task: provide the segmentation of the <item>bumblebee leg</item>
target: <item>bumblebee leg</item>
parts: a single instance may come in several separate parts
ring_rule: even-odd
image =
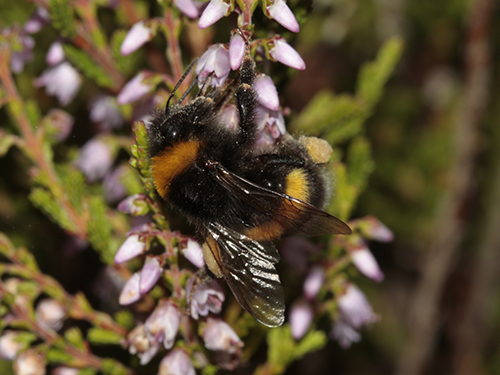
[[[255,71],[255,62],[247,49],[240,70],[239,85],[236,90],[235,94],[237,99],[237,107],[239,112],[240,124],[242,135],[242,143],[253,142],[255,139],[256,127],[254,119],[254,110],[257,104],[257,94],[252,85],[256,74]]]
[[[187,315],[191,315],[191,304],[196,288],[200,285],[206,284],[214,279],[213,275],[206,265],[197,271],[195,279],[191,288],[188,296],[186,296],[186,305],[187,303],[186,312]]]

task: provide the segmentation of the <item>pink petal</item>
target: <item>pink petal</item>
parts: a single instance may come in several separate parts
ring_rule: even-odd
[[[274,41],[274,47],[270,49],[269,54],[276,60],[286,65],[299,70],[304,70],[306,67],[304,60],[301,57],[283,38],[276,38]]]
[[[206,28],[212,25],[223,17],[227,12],[230,6],[231,5],[221,0],[212,0],[205,9],[202,14],[199,20],[198,25],[199,28],[202,29]]]
[[[232,70],[238,70],[241,65],[245,51],[245,43],[243,39],[239,33],[235,32],[231,37],[229,47],[229,59],[230,65]]]
[[[140,273],[136,271],[126,283],[123,288],[119,297],[119,304],[124,305],[128,305],[133,303],[137,301],[141,298],[141,294],[139,289],[140,277]]]
[[[132,26],[132,27],[127,34],[122,43],[120,50],[121,55],[125,56],[130,54],[135,51],[139,48],[144,44],[152,39],[153,35],[152,30],[144,25],[144,21],[140,21]]]
[[[274,19],[284,27],[293,32],[299,32],[300,28],[298,23],[294,15],[290,9],[287,5],[284,0],[275,0],[274,4],[271,5],[266,8],[268,12],[271,16]]]
[[[257,99],[260,104],[274,111],[279,110],[279,99],[277,90],[275,85],[270,77],[264,74],[260,74],[255,80],[254,84],[254,88],[257,92]]]

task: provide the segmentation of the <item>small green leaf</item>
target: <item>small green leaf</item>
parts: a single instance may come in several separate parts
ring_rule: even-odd
[[[368,178],[374,168],[374,163],[371,156],[371,146],[367,139],[363,137],[357,137],[351,144],[347,156],[348,178],[348,182],[358,188],[360,192],[363,191],[367,183]]]
[[[0,131],[0,157],[3,157],[15,143],[16,141],[16,136],[15,136],[11,134],[6,134],[2,131]]]
[[[107,206],[105,203],[103,198],[99,196],[92,196],[89,201],[89,210],[91,218],[88,222],[87,231],[88,229],[88,238],[93,248],[100,253],[101,257],[106,264],[111,264],[113,261],[115,250],[112,245],[112,236],[111,238],[112,227],[110,221],[107,217]]]
[[[64,338],[65,337],[67,341],[77,348],[81,350],[85,350],[85,343],[81,330],[77,327],[74,327],[67,329],[64,334]]]
[[[51,23],[56,29],[60,30],[62,37],[72,38],[77,35],[76,25],[73,8],[70,4],[68,0],[50,0],[49,3],[50,13],[51,19]]]
[[[133,314],[128,310],[121,310],[114,314],[114,318],[116,322],[117,323],[123,327],[130,329],[133,328],[134,324],[135,323]]]
[[[102,361],[102,371],[103,375],[126,375],[130,372],[121,363],[113,359],[109,358],[104,358]]]
[[[114,332],[100,328],[93,327],[95,328],[90,328],[87,334],[87,338],[90,343],[98,345],[119,344],[123,338],[123,337]]]
[[[47,349],[46,357],[47,361],[51,363],[58,364],[63,364],[71,362],[73,359],[73,357],[65,351],[55,347],[54,347]]]
[[[41,210],[55,221],[59,225],[63,228],[71,232],[75,232],[76,230],[73,223],[69,218],[66,212],[58,203],[58,202],[50,192],[43,188],[33,188],[29,196],[29,198],[33,205]]]

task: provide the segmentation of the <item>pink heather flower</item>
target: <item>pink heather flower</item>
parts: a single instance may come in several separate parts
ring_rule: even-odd
[[[352,326],[353,328],[358,329],[371,323],[377,321],[378,317],[374,313],[366,297],[358,287],[353,284],[349,284],[345,293],[338,298],[338,307],[344,321]]]
[[[142,269],[140,275],[140,293],[143,294],[147,293],[156,283],[160,277],[162,273],[163,269],[160,264],[159,260],[155,257],[150,257],[148,256]]]
[[[230,38],[229,49],[229,56],[230,66],[232,70],[236,70],[240,68],[244,56],[245,50],[245,42],[242,37],[238,32],[234,32]]]
[[[244,345],[244,344],[230,326],[222,320],[216,319],[208,318],[207,325],[203,331],[203,336],[206,348],[213,351],[224,351],[231,354],[239,352]]]
[[[284,0],[275,0],[274,3],[266,7],[267,13],[280,24],[287,29],[293,32],[299,32],[300,28],[298,23],[294,15],[290,9],[287,5]]]
[[[201,56],[196,68],[196,72],[199,76],[198,79],[199,87],[202,87],[209,75],[211,79],[211,85],[214,87],[219,87],[223,85],[229,75],[230,70],[229,57],[229,53],[226,49],[223,44],[214,44]]]
[[[197,267],[200,268],[204,266],[205,262],[201,245],[196,241],[189,239],[187,243],[187,246],[183,249],[182,250],[182,254],[193,264]]]
[[[111,167],[113,162],[111,151],[107,144],[98,138],[92,138],[82,147],[77,163],[78,168],[82,170],[86,177],[89,183],[93,183],[102,178],[107,174]]]
[[[152,39],[153,35],[152,30],[148,27],[146,27],[143,21],[139,21],[131,27],[124,39],[120,48],[120,55],[124,56],[128,55],[140,48],[144,44]]]
[[[303,291],[306,298],[310,300],[314,299],[320,290],[323,284],[324,280],[324,271],[322,267],[316,266],[311,269],[304,282],[303,287]]]
[[[393,240],[394,236],[391,230],[381,222],[377,219],[373,217],[369,217],[369,224],[366,230],[366,236],[370,239],[375,240],[381,242],[390,242]]]
[[[119,297],[119,304],[124,305],[128,305],[133,303],[137,301],[141,298],[141,295],[139,287],[140,279],[140,273],[136,271],[125,284],[123,288]]]
[[[117,97],[117,102],[121,105],[131,103],[137,101],[143,97],[151,91],[152,87],[149,85],[143,83],[143,81],[146,77],[145,73],[141,72],[132,79],[124,86],[120,92]]]
[[[51,375],[78,375],[80,371],[80,369],[74,368],[64,367],[60,366],[62,367],[58,367],[53,370],[52,369]]]
[[[18,356],[14,362],[14,371],[16,375],[45,375],[46,373],[45,362],[44,358],[41,354],[37,353],[33,350],[28,350]]]
[[[239,113],[236,107],[237,106],[233,104],[229,104],[224,107],[224,108],[219,118],[222,123],[229,129],[231,129],[235,130],[238,128],[239,124]]]
[[[197,18],[199,16],[199,12],[198,8],[194,2],[193,0],[174,0],[174,3],[177,8],[184,14],[190,18],[193,19]]]
[[[293,304],[290,311],[289,316],[292,337],[296,340],[301,339],[307,331],[312,321],[313,317],[313,311],[311,307],[308,303],[304,301],[300,301],[300,302]]]
[[[189,279],[186,289],[186,295],[189,299],[191,296],[191,315],[194,319],[198,319],[199,316],[207,316],[209,312],[217,314],[220,313],[222,305],[225,299],[224,293],[216,280],[196,286],[194,293],[191,292],[196,276]]]
[[[101,130],[109,131],[110,130],[119,128],[123,125],[124,121],[123,117],[121,113],[117,102],[115,97],[110,96],[106,96],[100,95],[93,100],[90,106],[90,118],[92,122],[100,124]]]
[[[274,46],[268,51],[272,58],[280,62],[285,65],[289,66],[298,70],[305,70],[306,66],[304,61],[298,53],[286,42],[284,38],[279,37],[274,39]]]
[[[181,317],[181,315],[176,305],[172,302],[168,300],[162,300],[157,306],[153,312],[148,318],[145,323],[144,329],[150,341],[156,340],[158,342],[162,342],[167,350],[172,348],[178,331]]]
[[[124,198],[127,193],[125,187],[122,182],[122,178],[126,173],[126,169],[129,168],[127,165],[121,164],[106,175],[103,182],[104,192],[105,198],[108,203],[114,203]]]
[[[26,35],[21,35],[19,36],[21,47],[22,45],[22,50],[18,51],[12,51],[10,59],[10,66],[13,73],[19,73],[23,71],[26,62],[32,61],[33,57],[33,49],[35,44],[35,40],[31,37]]]
[[[62,327],[64,319],[66,315],[67,310],[65,305],[61,302],[53,299],[48,298],[42,300],[37,304],[36,309],[36,318],[41,327],[49,328],[54,330],[58,330]]]
[[[350,255],[355,266],[362,274],[371,279],[375,281],[380,282],[384,279],[384,275],[382,271],[381,271],[377,262],[373,255],[365,245],[364,247],[351,251]]]
[[[211,0],[210,2],[203,12],[199,20],[198,25],[199,28],[202,29],[206,28],[212,25],[219,20],[228,12],[230,5],[222,0]]]
[[[128,237],[118,250],[114,258],[114,263],[119,264],[123,263],[145,252],[146,248],[145,243],[141,241],[138,234],[133,234]]]
[[[54,42],[50,47],[47,53],[46,58],[46,63],[51,66],[54,66],[59,64],[63,62],[65,58],[65,55],[62,44],[59,42]]]
[[[50,22],[50,15],[48,11],[44,8],[37,8],[36,10],[30,18],[24,25],[24,31],[27,33],[32,34],[36,33],[41,30],[41,28]]]
[[[46,132],[50,126],[50,132],[52,137],[57,141],[61,142],[67,139],[72,130],[74,122],[74,118],[67,112],[63,110],[59,109],[51,109],[47,115],[46,115],[44,120],[46,120],[51,124],[46,128]]]
[[[344,349],[348,349],[354,343],[358,343],[361,339],[361,334],[357,331],[350,325],[341,319],[340,319],[335,322],[333,329],[330,334],[330,337],[338,342],[340,346]]]
[[[17,332],[8,330],[3,332],[2,336],[0,336],[0,358],[6,360],[13,360],[17,355],[17,353],[25,346],[21,343],[16,341],[16,338],[20,335]]]
[[[127,341],[129,345],[129,353],[134,355],[137,354],[141,360],[139,364],[143,365],[147,364],[154,357],[158,351],[160,347],[160,343],[154,340],[149,340],[148,336],[145,330],[145,326],[142,323],[129,332],[127,336]]]
[[[160,362],[158,375],[196,375],[195,370],[191,361],[187,354],[181,349],[175,349],[162,359],[162,361]]]
[[[78,92],[82,81],[77,71],[67,62],[63,62],[63,63],[44,71],[40,77],[35,80],[35,84],[38,88],[44,86],[48,94],[56,96],[62,105],[66,105],[72,101]]]
[[[276,139],[285,134],[286,132],[285,122],[283,116],[280,111],[272,111],[267,108],[257,104],[255,111],[259,131],[260,135],[256,142],[256,145],[261,146],[273,145],[275,143]]]
[[[135,216],[142,216],[146,213],[147,207],[146,196],[141,193],[136,194],[126,198],[119,203],[117,208],[121,212]]]
[[[260,74],[255,80],[254,84],[254,88],[257,92],[257,99],[260,104],[265,107],[273,111],[279,111],[279,99],[277,90],[275,85],[270,77],[264,74]]]

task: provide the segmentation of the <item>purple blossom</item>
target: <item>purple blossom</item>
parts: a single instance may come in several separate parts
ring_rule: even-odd
[[[284,0],[275,0],[272,4],[266,7],[267,13],[280,24],[284,27],[293,32],[299,32],[300,28],[298,23],[294,15]]]
[[[62,105],[66,105],[72,101],[76,95],[81,85],[82,81],[77,71],[68,62],[64,62],[56,66],[45,70],[40,77],[35,80],[35,84],[38,88],[44,86],[48,94],[56,96]]]
[[[182,254],[193,264],[197,267],[200,268],[204,266],[205,262],[201,245],[196,241],[189,239],[187,243],[187,246],[183,249],[182,250]]]
[[[211,0],[210,2],[203,12],[199,20],[198,25],[199,28],[202,29],[206,28],[212,25],[223,17],[228,11],[230,7],[230,4],[225,2],[222,0]]]
[[[230,70],[229,57],[229,53],[223,44],[214,44],[201,56],[196,68],[196,72],[199,76],[198,79],[200,88],[204,85],[209,76],[211,80],[210,82],[212,86],[219,87],[223,85],[229,75]]]
[[[35,44],[35,40],[30,36],[24,35],[20,35],[19,39],[22,49],[18,51],[12,51],[10,59],[10,66],[13,73],[19,73],[23,71],[25,63],[33,60],[33,49]]]
[[[0,336],[0,358],[6,360],[12,360],[16,357],[18,353],[25,346],[20,342],[16,341],[16,340],[20,333],[13,331],[9,330],[3,332],[2,336]]]
[[[146,76],[145,72],[141,72],[128,82],[125,85],[120,92],[117,97],[117,102],[121,105],[131,103],[137,101],[149,93],[153,89],[150,85],[143,83]]]
[[[166,349],[172,349],[179,327],[181,315],[176,305],[172,302],[168,300],[162,300],[157,306],[153,312],[148,318],[145,323],[145,331],[150,341],[155,340],[160,343],[163,342]]]
[[[310,300],[314,299],[320,290],[324,282],[324,271],[322,267],[316,266],[311,269],[304,282],[303,287],[303,291],[306,298]]]
[[[162,359],[160,363],[158,375],[196,375],[195,370],[191,361],[187,354],[181,349],[175,349]]]
[[[312,321],[313,317],[313,311],[311,307],[306,301],[300,301],[292,305],[289,316],[292,337],[296,340],[302,338],[307,331]]]
[[[127,341],[129,345],[129,354],[137,354],[141,360],[139,364],[143,365],[147,364],[154,357],[158,351],[160,347],[160,343],[154,340],[150,340],[145,330],[145,326],[141,324],[132,329],[127,336]]]
[[[51,375],[78,375],[80,371],[80,369],[67,367],[60,366],[51,371]]]
[[[215,351],[223,351],[232,354],[239,352],[244,345],[244,344],[230,326],[222,320],[216,319],[208,318],[206,326],[203,331],[203,336],[206,348]]]
[[[277,90],[275,85],[270,77],[264,74],[260,74],[255,80],[254,84],[254,88],[257,92],[257,99],[260,104],[265,107],[273,111],[279,111],[279,99]]]
[[[67,311],[66,306],[62,302],[52,299],[49,298],[41,300],[37,305],[36,308],[36,318],[38,322],[42,327],[49,328],[54,330],[58,330],[62,327],[64,319],[66,315]]]
[[[349,349],[352,343],[356,343],[361,340],[361,336],[359,332],[355,330],[352,326],[341,319],[340,319],[335,322],[333,329],[330,334],[330,337],[338,342],[340,346],[344,349]]]
[[[145,252],[146,248],[145,243],[141,241],[138,234],[133,234],[129,236],[120,247],[115,255],[114,260],[114,264],[120,264],[125,262]]]
[[[117,102],[115,97],[109,96],[100,95],[93,100],[90,106],[90,118],[92,122],[100,124],[101,129],[107,131],[114,129],[120,128],[123,124],[124,120]]]
[[[152,30],[148,27],[146,27],[143,21],[139,21],[131,27],[124,39],[120,48],[120,52],[122,56],[128,55],[140,48],[144,44],[152,39],[153,35]]]
[[[128,305],[138,301],[141,297],[140,289],[139,285],[140,281],[140,273],[136,271],[125,284],[123,288],[119,297],[119,303],[122,305]]]
[[[16,375],[46,375],[45,359],[41,353],[37,353],[34,349],[31,349],[19,355],[14,362],[14,371]]]
[[[230,38],[229,49],[229,56],[230,66],[232,70],[236,70],[240,68],[244,56],[246,45],[245,47],[245,42],[242,36],[238,32],[234,32]]]
[[[199,16],[199,12],[198,8],[193,0],[174,0],[174,3],[177,8],[184,14],[190,18],[193,19],[197,18]]]
[[[394,239],[394,235],[390,229],[377,219],[371,216],[368,220],[368,224],[365,232],[367,237],[372,240],[375,240],[381,242],[390,242]]]
[[[273,145],[277,139],[286,133],[285,122],[283,116],[280,111],[274,111],[262,106],[257,105],[255,112],[258,125],[260,136],[257,140],[256,143],[257,146],[262,146]]]
[[[358,287],[353,284],[349,284],[344,294],[338,298],[338,307],[344,321],[356,329],[360,329],[360,328],[378,320],[378,317],[374,313],[366,297]]]
[[[24,25],[24,31],[27,33],[32,34],[36,33],[41,30],[41,28],[50,22],[50,15],[48,11],[44,8],[36,8],[36,10],[30,18]]]
[[[124,213],[129,214],[135,216],[142,216],[146,214],[147,208],[146,196],[141,193],[127,197],[118,204],[118,210]]]
[[[96,182],[98,180],[103,178],[111,168],[113,161],[111,151],[108,145],[98,138],[92,138],[82,147],[77,163],[78,168],[81,169],[90,183]]]
[[[298,53],[286,42],[284,38],[278,37],[274,39],[274,46],[269,51],[270,56],[274,59],[280,62],[285,65],[289,66],[298,70],[305,70],[306,66],[304,61]]]
[[[52,44],[49,49],[46,56],[46,63],[51,66],[54,66],[59,64],[63,62],[65,58],[65,54],[61,43],[57,41],[57,42],[52,43]]]
[[[191,298],[190,302],[191,306],[190,307],[191,315],[194,319],[198,319],[201,316],[207,316],[209,312],[217,314],[220,313],[225,297],[223,292],[220,286],[216,280],[213,280],[207,283],[196,285],[194,292],[192,292],[192,289],[196,276],[189,279],[186,289],[186,297]]]
[[[107,203],[114,203],[122,199],[126,196],[126,191],[125,187],[122,182],[122,178],[126,173],[128,166],[124,164],[121,164],[105,176],[103,183],[104,193]]]
[[[365,246],[354,250],[349,253],[355,266],[362,274],[371,279],[375,281],[380,282],[384,279],[384,275],[370,250]]]
[[[156,283],[162,274],[163,270],[159,261],[156,257],[152,257],[148,256],[141,271],[140,276],[140,293],[143,294],[147,293]]]

